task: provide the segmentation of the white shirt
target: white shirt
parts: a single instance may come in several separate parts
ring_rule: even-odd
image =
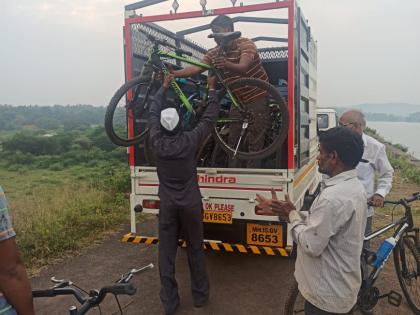
[[[384,197],[388,194],[392,187],[393,172],[394,171],[387,157],[385,149],[385,145],[373,138],[363,133],[362,137],[364,144],[363,160],[369,161],[367,163],[361,162],[356,167],[358,179],[359,178],[366,190],[368,199],[375,194],[378,194]],[[369,207],[368,212],[368,217],[372,216],[374,213],[373,207]],[[377,175],[377,186],[375,191],[375,175]]]
[[[325,180],[325,189],[317,196],[306,217],[297,211],[292,211],[289,216],[291,227],[292,238],[297,244],[297,258],[295,266],[295,277],[298,283],[299,291],[308,302],[325,311],[336,313],[346,313],[355,305],[361,282],[360,256],[362,251],[367,211],[366,192],[362,184],[357,178],[356,170],[350,170]]]

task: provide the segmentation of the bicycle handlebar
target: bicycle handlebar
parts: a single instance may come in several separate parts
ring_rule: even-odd
[[[412,196],[404,198],[397,200],[384,200],[384,206],[385,204],[402,205],[409,204],[413,202],[413,201],[420,200],[420,192],[415,192],[417,193],[413,193]],[[368,206],[372,206],[373,204],[369,200],[368,205]]]
[[[54,288],[42,290],[32,290],[32,295],[34,298],[41,297],[53,297],[63,295],[73,295],[78,301],[81,304],[85,303],[87,299],[78,289],[70,287],[56,287]]]
[[[153,263],[150,263],[150,264],[141,268],[137,269],[133,269],[128,272],[128,273],[121,276],[117,283],[128,283],[134,275],[147,270],[150,269],[154,268],[154,267]]]
[[[417,193],[413,193],[412,196],[404,198],[401,199],[396,201],[390,200],[386,200],[385,199],[384,204],[386,204],[403,205],[407,203],[408,204],[414,202],[412,201],[420,200],[420,192],[415,192]]]
[[[88,295],[83,293],[82,290],[76,287],[72,287],[73,283],[68,280],[59,280],[54,277],[51,278],[51,282],[56,283],[54,287],[42,290],[33,290],[31,295],[35,298],[40,297],[53,297],[61,295],[73,295],[82,306],[75,314],[84,314],[92,308],[100,304],[104,299],[108,293],[116,295],[134,295],[136,292],[136,288],[130,281],[134,275],[154,267],[152,263],[144,267],[137,269],[132,269],[127,273],[122,275],[116,283],[110,286],[106,286],[100,289],[99,292],[95,290],[90,291]]]

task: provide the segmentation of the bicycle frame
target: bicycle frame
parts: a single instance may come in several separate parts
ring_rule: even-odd
[[[220,72],[216,69],[206,64],[193,59],[166,52],[159,49],[155,47],[152,52],[148,59],[147,63],[152,64],[158,67],[163,73],[166,77],[170,72],[167,66],[162,62],[161,58],[167,58],[175,60],[184,62],[188,64],[197,66],[204,69],[208,71],[213,71],[226,90],[231,100],[233,105],[240,111],[242,111],[239,106],[238,102],[228,87],[224,83],[223,77]],[[189,100],[183,92],[180,87],[178,83],[174,80],[171,81],[171,86],[189,112],[194,112],[193,108]]]
[[[386,226],[375,231],[365,236],[364,241],[368,241],[379,236],[393,228],[397,227],[397,229],[393,235],[397,243],[403,234],[407,232],[414,231],[413,227],[414,227],[413,219],[412,217],[411,206],[406,200],[402,199],[400,202],[396,202],[386,201],[386,203],[390,204],[401,205],[405,208],[405,212],[404,216],[397,221],[387,225]],[[382,265],[378,268],[374,268],[368,277],[366,285],[369,287],[373,285],[378,276],[380,272],[383,268],[387,260],[387,258]],[[397,248],[395,247],[392,252]]]

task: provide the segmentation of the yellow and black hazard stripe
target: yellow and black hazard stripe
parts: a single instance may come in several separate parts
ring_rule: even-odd
[[[291,253],[291,248],[287,247],[285,248],[265,246],[250,245],[236,244],[232,244],[220,242],[210,241],[204,240],[204,248],[208,250],[228,252],[234,252],[246,254],[248,253],[253,254],[260,255],[264,255],[289,257]],[[150,237],[140,236],[130,233],[123,236],[122,242],[126,242],[130,243],[139,244],[143,243],[148,245],[157,244],[159,241],[157,237]],[[186,247],[186,242],[183,240],[179,240],[179,246]]]

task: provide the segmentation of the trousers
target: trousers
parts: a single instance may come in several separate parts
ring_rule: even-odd
[[[178,245],[178,240],[182,232],[187,244],[187,250],[188,260],[191,278],[191,288],[193,299],[195,304],[202,304],[207,301],[209,294],[209,282],[206,270],[203,242],[203,225],[202,221],[203,209],[201,200],[193,205],[181,208],[173,205],[166,205],[161,202],[159,217],[159,269],[161,285],[160,297],[166,313],[172,314],[179,304],[178,286],[175,277],[175,262]]]

